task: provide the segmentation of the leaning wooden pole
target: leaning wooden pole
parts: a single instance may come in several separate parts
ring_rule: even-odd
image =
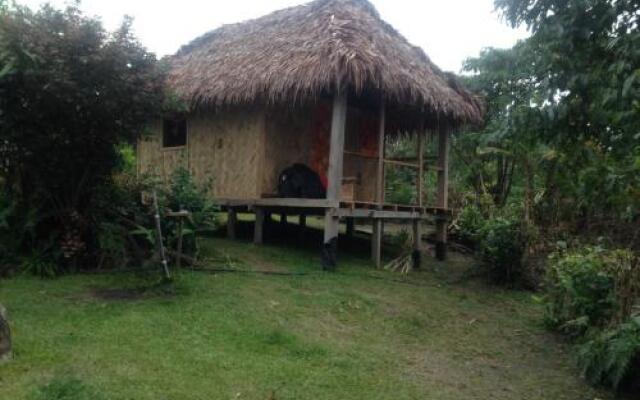
[[[379,115],[378,140],[377,175],[376,176],[376,203],[379,210],[383,209],[385,193],[385,177],[384,168],[385,146],[386,111],[384,100],[381,100]],[[383,221],[380,219],[373,219],[373,226],[371,242],[372,260],[376,267],[380,268],[382,264],[382,249]]]
[[[327,188],[327,200],[331,201],[333,206],[325,210],[324,241],[322,255],[322,265],[324,270],[334,270],[337,265],[337,252],[339,225],[338,211],[340,200],[343,172],[344,143],[348,100],[346,92],[338,90],[334,97],[333,105],[331,131],[330,145],[329,164],[327,174],[328,185]]]
[[[447,254],[447,232],[448,218],[447,214],[448,202],[448,167],[449,145],[449,133],[447,129],[439,128],[438,151],[438,180],[437,203],[438,211],[436,217],[436,258],[442,261],[446,260]]]
[[[154,189],[153,194],[153,202],[154,206],[156,231],[156,245],[160,261],[163,267],[163,271],[166,279],[170,281],[171,277],[166,257],[165,252],[163,241],[161,225],[160,214],[156,191]]]

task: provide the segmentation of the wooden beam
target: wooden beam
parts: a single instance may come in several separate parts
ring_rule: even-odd
[[[227,237],[232,240],[236,238],[237,213],[237,211],[233,208],[228,208],[227,213]]]
[[[438,147],[438,165],[439,169],[438,174],[438,189],[436,206],[441,209],[448,209],[448,164],[449,142],[449,133],[447,129],[440,128],[438,134],[439,134]],[[439,215],[436,220],[436,257],[443,262],[446,258],[447,231],[448,219],[445,215]]]
[[[333,102],[329,160],[329,164],[327,174],[328,183],[327,188],[327,201],[335,204],[335,208],[326,208],[325,213],[324,240],[323,254],[323,268],[330,270],[336,268],[337,250],[337,243],[339,228],[339,220],[337,214],[337,207],[339,207],[342,185],[344,150],[344,143],[348,102],[347,93],[338,89]]]
[[[384,168],[385,146],[386,112],[384,100],[382,98],[380,105],[378,135],[378,154],[376,200],[378,209],[382,211],[385,199],[385,173]],[[383,222],[381,219],[373,219],[373,228],[371,240],[372,260],[374,264],[377,268],[381,268],[382,252]]]
[[[289,207],[312,208],[334,208],[338,206],[339,202],[337,201],[330,201],[327,199],[315,199],[293,198],[275,198],[253,199],[228,199],[220,198],[215,200],[216,204],[225,207],[251,207],[255,206],[260,207]]]
[[[419,268],[421,263],[420,262],[421,259],[422,245],[421,220],[417,219],[412,221],[413,235],[413,254],[414,268]]]
[[[379,114],[378,143],[378,163],[377,168],[376,191],[376,201],[381,208],[385,200],[384,199],[385,183],[384,168],[385,146],[385,136],[386,114],[386,108],[383,99],[381,102]]]
[[[353,218],[346,218],[346,236],[350,238],[351,238],[354,236],[355,228],[355,222]]]
[[[265,219],[265,210],[261,208],[256,208],[255,211],[254,237],[254,244],[262,244],[263,242],[264,225]]]
[[[418,140],[417,148],[418,156],[418,165],[417,188],[417,202],[419,207],[422,207],[423,203],[423,192],[424,170],[424,149],[423,136],[424,134],[423,129],[419,129],[417,141]]]
[[[391,159],[385,159],[382,161],[386,164],[389,164],[394,165],[408,167],[417,169],[421,167],[418,163],[414,163],[410,162],[402,161]]]
[[[376,219],[378,218],[372,220],[372,236],[371,241],[372,259],[373,263],[376,268],[381,268],[382,264],[382,245],[383,227],[383,223],[382,219]]]

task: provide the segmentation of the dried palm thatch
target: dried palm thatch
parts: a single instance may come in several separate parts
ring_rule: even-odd
[[[317,0],[305,5],[285,9],[254,20],[224,26],[207,33],[181,48],[170,60],[169,86],[194,109],[205,107],[217,107],[258,102],[271,103],[293,103],[315,99],[322,95],[334,93],[337,87],[346,88],[353,94],[374,93],[382,95],[389,104],[399,109],[409,109],[447,120],[448,124],[480,123],[482,116],[482,108],[479,102],[457,82],[454,76],[445,73],[435,66],[421,49],[412,45],[392,27],[381,19],[375,8],[366,0]]]

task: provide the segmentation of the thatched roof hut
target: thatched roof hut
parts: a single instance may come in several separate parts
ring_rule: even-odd
[[[418,250],[420,241],[419,224],[429,213],[438,215],[437,230],[440,250],[446,241],[446,229],[448,164],[447,160],[449,133],[459,126],[482,122],[482,108],[477,99],[462,87],[453,74],[445,73],[435,66],[421,49],[412,45],[382,18],[367,0],[317,0],[305,5],[285,9],[257,19],[221,27],[194,40],[169,58],[168,87],[189,106],[186,115],[154,123],[152,134],[138,144],[138,168],[141,173],[155,173],[168,178],[176,167],[187,167],[198,182],[213,180],[212,196],[229,211],[229,233],[233,236],[236,211],[254,212],[256,216],[254,241],[261,242],[264,217],[269,212],[300,213],[302,217],[313,213],[325,216],[325,265],[335,265],[335,247],[339,221],[373,220],[372,253],[376,264],[380,263],[382,219],[412,221]],[[415,172],[415,193],[410,204],[390,204],[386,200],[385,174],[388,168],[412,168]],[[304,164],[305,171],[319,183],[313,193],[323,193],[312,198],[290,194],[279,185],[287,180],[284,173],[294,164]],[[415,134],[415,156],[392,159],[385,152],[388,137],[398,133]],[[433,150],[437,157],[425,157],[426,132],[439,139]],[[427,171],[437,174],[437,183],[427,179]]]
[[[374,7],[366,0],[317,0],[310,3],[282,10],[254,20],[223,26],[205,34],[182,47],[170,61],[169,86],[194,109],[204,107],[245,104],[254,102],[281,103],[301,102],[334,92],[339,87],[357,95],[366,94],[378,94],[386,100],[389,107],[406,109],[456,125],[481,122],[482,114],[480,103],[458,83],[453,75],[442,72],[420,48],[412,45],[390,25],[383,21]]]

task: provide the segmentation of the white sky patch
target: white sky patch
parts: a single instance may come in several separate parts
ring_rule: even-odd
[[[525,29],[514,30],[501,21],[493,6],[493,0],[371,0],[385,21],[391,24],[413,44],[422,47],[432,60],[444,70],[459,72],[465,58],[477,56],[484,47],[508,48],[528,35]],[[175,53],[179,47],[200,35],[222,25],[259,17],[279,9],[308,2],[297,0],[183,0],[179,1],[153,0],[83,0],[80,6],[87,15],[99,16],[107,29],[112,30],[118,26],[125,14],[134,17],[134,30],[140,41],[150,50],[161,56]],[[48,1],[38,0],[20,0],[16,2],[35,8]],[[49,0],[56,8],[66,5],[65,0]]]

